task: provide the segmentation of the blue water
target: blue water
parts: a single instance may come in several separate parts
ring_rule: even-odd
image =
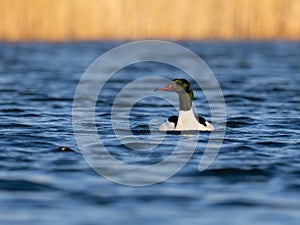
[[[210,67],[219,81],[225,98],[227,110],[227,124],[225,138],[217,158],[209,168],[202,172],[198,172],[199,158],[203,152],[203,146],[210,135],[204,132],[199,139],[199,146],[189,163],[178,173],[163,183],[142,187],[134,187],[117,184],[107,180],[91,169],[82,156],[76,144],[72,127],[72,103],[76,87],[84,71],[98,56],[121,43],[115,42],[92,42],[90,43],[0,43],[0,214],[0,224],[60,224],[64,225],[105,224],[241,224],[283,224],[298,225],[300,220],[300,154],[299,150],[300,138],[300,43],[292,42],[181,42],[179,43],[197,53]],[[124,85],[144,74],[166,75],[169,79],[181,72],[165,64],[145,63],[131,66],[121,71],[122,76],[116,76],[103,92],[104,98],[98,100],[97,115],[97,129],[100,137],[106,139],[106,145],[118,159],[131,164],[144,165],[158,162],[173,152],[174,146],[180,136],[172,134],[167,135],[158,152],[141,154],[133,152],[121,145],[115,137],[111,126],[109,109],[116,94]],[[145,140],[150,134],[148,122],[155,116],[167,117],[169,111],[175,112],[173,107],[162,99],[151,97],[139,102],[130,114],[130,126],[136,135]],[[201,91],[195,87],[198,97],[195,102],[201,114],[210,119],[209,109]],[[116,176],[126,176],[128,171],[120,171]],[[146,87],[155,88],[157,84],[148,83]],[[148,177],[136,176],[136,180]]]

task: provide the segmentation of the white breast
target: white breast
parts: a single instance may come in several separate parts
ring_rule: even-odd
[[[205,122],[206,126],[200,124],[195,116],[193,109],[191,109],[187,111],[179,111],[179,114],[176,128],[174,129],[177,130],[192,130],[209,131],[213,131],[214,129],[214,127],[208,122],[207,121]]]

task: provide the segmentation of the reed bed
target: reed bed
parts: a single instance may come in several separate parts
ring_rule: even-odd
[[[48,41],[89,40],[122,39],[143,39],[147,38],[166,39],[300,39],[300,0],[294,0],[167,0],[48,0],[0,0],[0,40],[17,41],[31,40]]]

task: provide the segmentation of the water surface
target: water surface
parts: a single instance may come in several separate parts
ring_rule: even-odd
[[[204,172],[198,172],[198,163],[210,134],[204,133],[199,136],[199,145],[189,163],[175,176],[163,183],[144,187],[134,187],[119,185],[106,180],[91,169],[85,161],[76,145],[72,127],[72,105],[74,93],[81,76],[90,63],[103,53],[122,43],[112,42],[93,42],[89,43],[18,43],[0,43],[0,147],[0,224],[60,224],[64,225],[99,224],[118,224],[122,223],[135,224],[252,224],[298,224],[300,219],[300,155],[299,150],[300,134],[300,88],[300,43],[292,42],[181,42],[182,45],[191,49],[204,59],[218,79],[223,91],[227,108],[227,126],[224,142],[214,163]],[[97,109],[97,128],[99,136],[106,139],[106,145],[117,158],[131,164],[146,165],[161,161],[173,151],[180,135],[168,134],[157,152],[147,153],[135,152],[121,145],[115,137],[111,126],[109,110],[113,100],[120,89],[127,83],[144,75],[165,75],[168,79],[184,75],[178,70],[170,66],[150,62],[133,65],[119,72],[102,93],[104,97],[98,100]],[[146,138],[150,135],[149,128],[149,121],[156,116],[168,117],[170,113],[176,113],[175,108],[159,97],[148,97],[137,103],[130,114],[130,126],[134,133],[141,138]],[[195,87],[196,98],[195,103],[197,111],[209,119],[210,115],[205,97],[199,88]],[[156,88],[158,84],[148,83],[147,88]],[[127,176],[126,171],[121,171],[115,176]],[[61,146],[67,146],[70,151],[61,151]],[[131,139],[124,136],[124,140],[130,143]],[[136,179],[148,179],[139,175]]]

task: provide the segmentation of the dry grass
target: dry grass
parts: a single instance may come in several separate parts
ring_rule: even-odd
[[[51,41],[72,40],[126,39],[142,39],[147,38],[170,39],[279,39],[300,39],[300,0],[172,0],[53,0],[0,0],[0,39],[13,41],[26,40],[47,40]]]

